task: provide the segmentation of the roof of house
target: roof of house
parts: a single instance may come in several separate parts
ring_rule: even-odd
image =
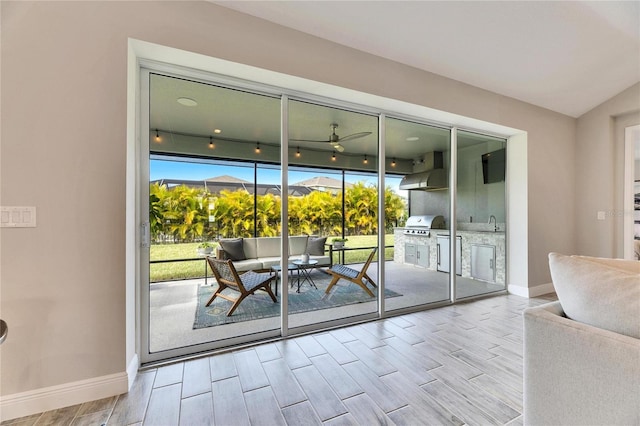
[[[223,175],[221,176],[214,177],[206,179],[204,179],[208,182],[223,182],[232,183],[230,182],[237,183],[251,183],[249,181],[232,176],[228,175]]]
[[[149,182],[152,184],[165,185],[169,188],[184,185],[193,188],[202,188],[213,194],[217,194],[224,190],[233,191],[243,189],[252,195],[255,191],[260,195],[270,194],[281,195],[281,186],[276,184],[263,184],[259,183],[254,186],[252,182],[231,177],[226,181],[224,175],[221,180],[214,178],[202,180],[166,179],[160,179]],[[289,185],[288,194],[294,196],[299,196],[306,195],[315,190],[311,187],[296,185]]]
[[[336,179],[323,176],[317,176],[312,178],[295,183],[294,186],[303,186],[317,189],[326,188],[342,188],[342,181]],[[348,187],[353,184],[347,183],[344,184]]]

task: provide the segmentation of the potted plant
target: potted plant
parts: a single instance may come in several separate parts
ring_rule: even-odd
[[[347,238],[343,238],[337,237],[333,239],[332,242],[333,247],[338,249],[343,248],[346,241],[348,241],[348,239]]]
[[[203,255],[207,255],[212,253],[213,251],[213,246],[211,243],[207,242],[202,242],[204,243],[199,244],[197,248],[198,254]]]

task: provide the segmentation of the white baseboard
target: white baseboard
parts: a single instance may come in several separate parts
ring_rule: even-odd
[[[132,359],[127,368],[128,384],[128,390],[130,390],[137,375],[139,367],[139,359],[137,354],[134,354],[134,355]]]
[[[0,421],[8,420],[87,402],[125,393],[128,391],[128,375],[124,372],[115,374],[33,390],[0,397]]]
[[[513,285],[508,285],[508,292],[515,295],[528,298],[537,297],[546,294],[555,292],[555,288],[554,288],[552,283],[544,284],[532,287],[525,287]]]

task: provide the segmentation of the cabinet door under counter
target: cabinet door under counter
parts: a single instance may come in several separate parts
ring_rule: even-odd
[[[429,266],[429,246],[424,244],[406,243],[404,246],[405,253],[404,256],[404,263],[409,264],[413,264],[417,266],[428,268]]]
[[[437,235],[437,243],[436,247],[437,251],[437,270],[441,272],[450,272],[450,237],[447,235]],[[455,270],[457,275],[462,275],[462,236],[456,236],[456,266]]]
[[[496,264],[496,247],[492,245],[480,244],[471,244],[471,254],[470,258],[471,262],[471,277],[477,279],[494,283],[496,280],[496,272],[495,268]]]

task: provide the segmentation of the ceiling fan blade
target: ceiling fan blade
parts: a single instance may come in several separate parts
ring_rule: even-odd
[[[289,139],[289,141],[296,142],[305,142],[324,143],[328,143],[331,141],[327,140],[316,140],[298,139]]]
[[[359,138],[367,136],[371,134],[373,132],[360,132],[358,133],[352,134],[341,138],[339,139],[341,143],[342,142]]]

